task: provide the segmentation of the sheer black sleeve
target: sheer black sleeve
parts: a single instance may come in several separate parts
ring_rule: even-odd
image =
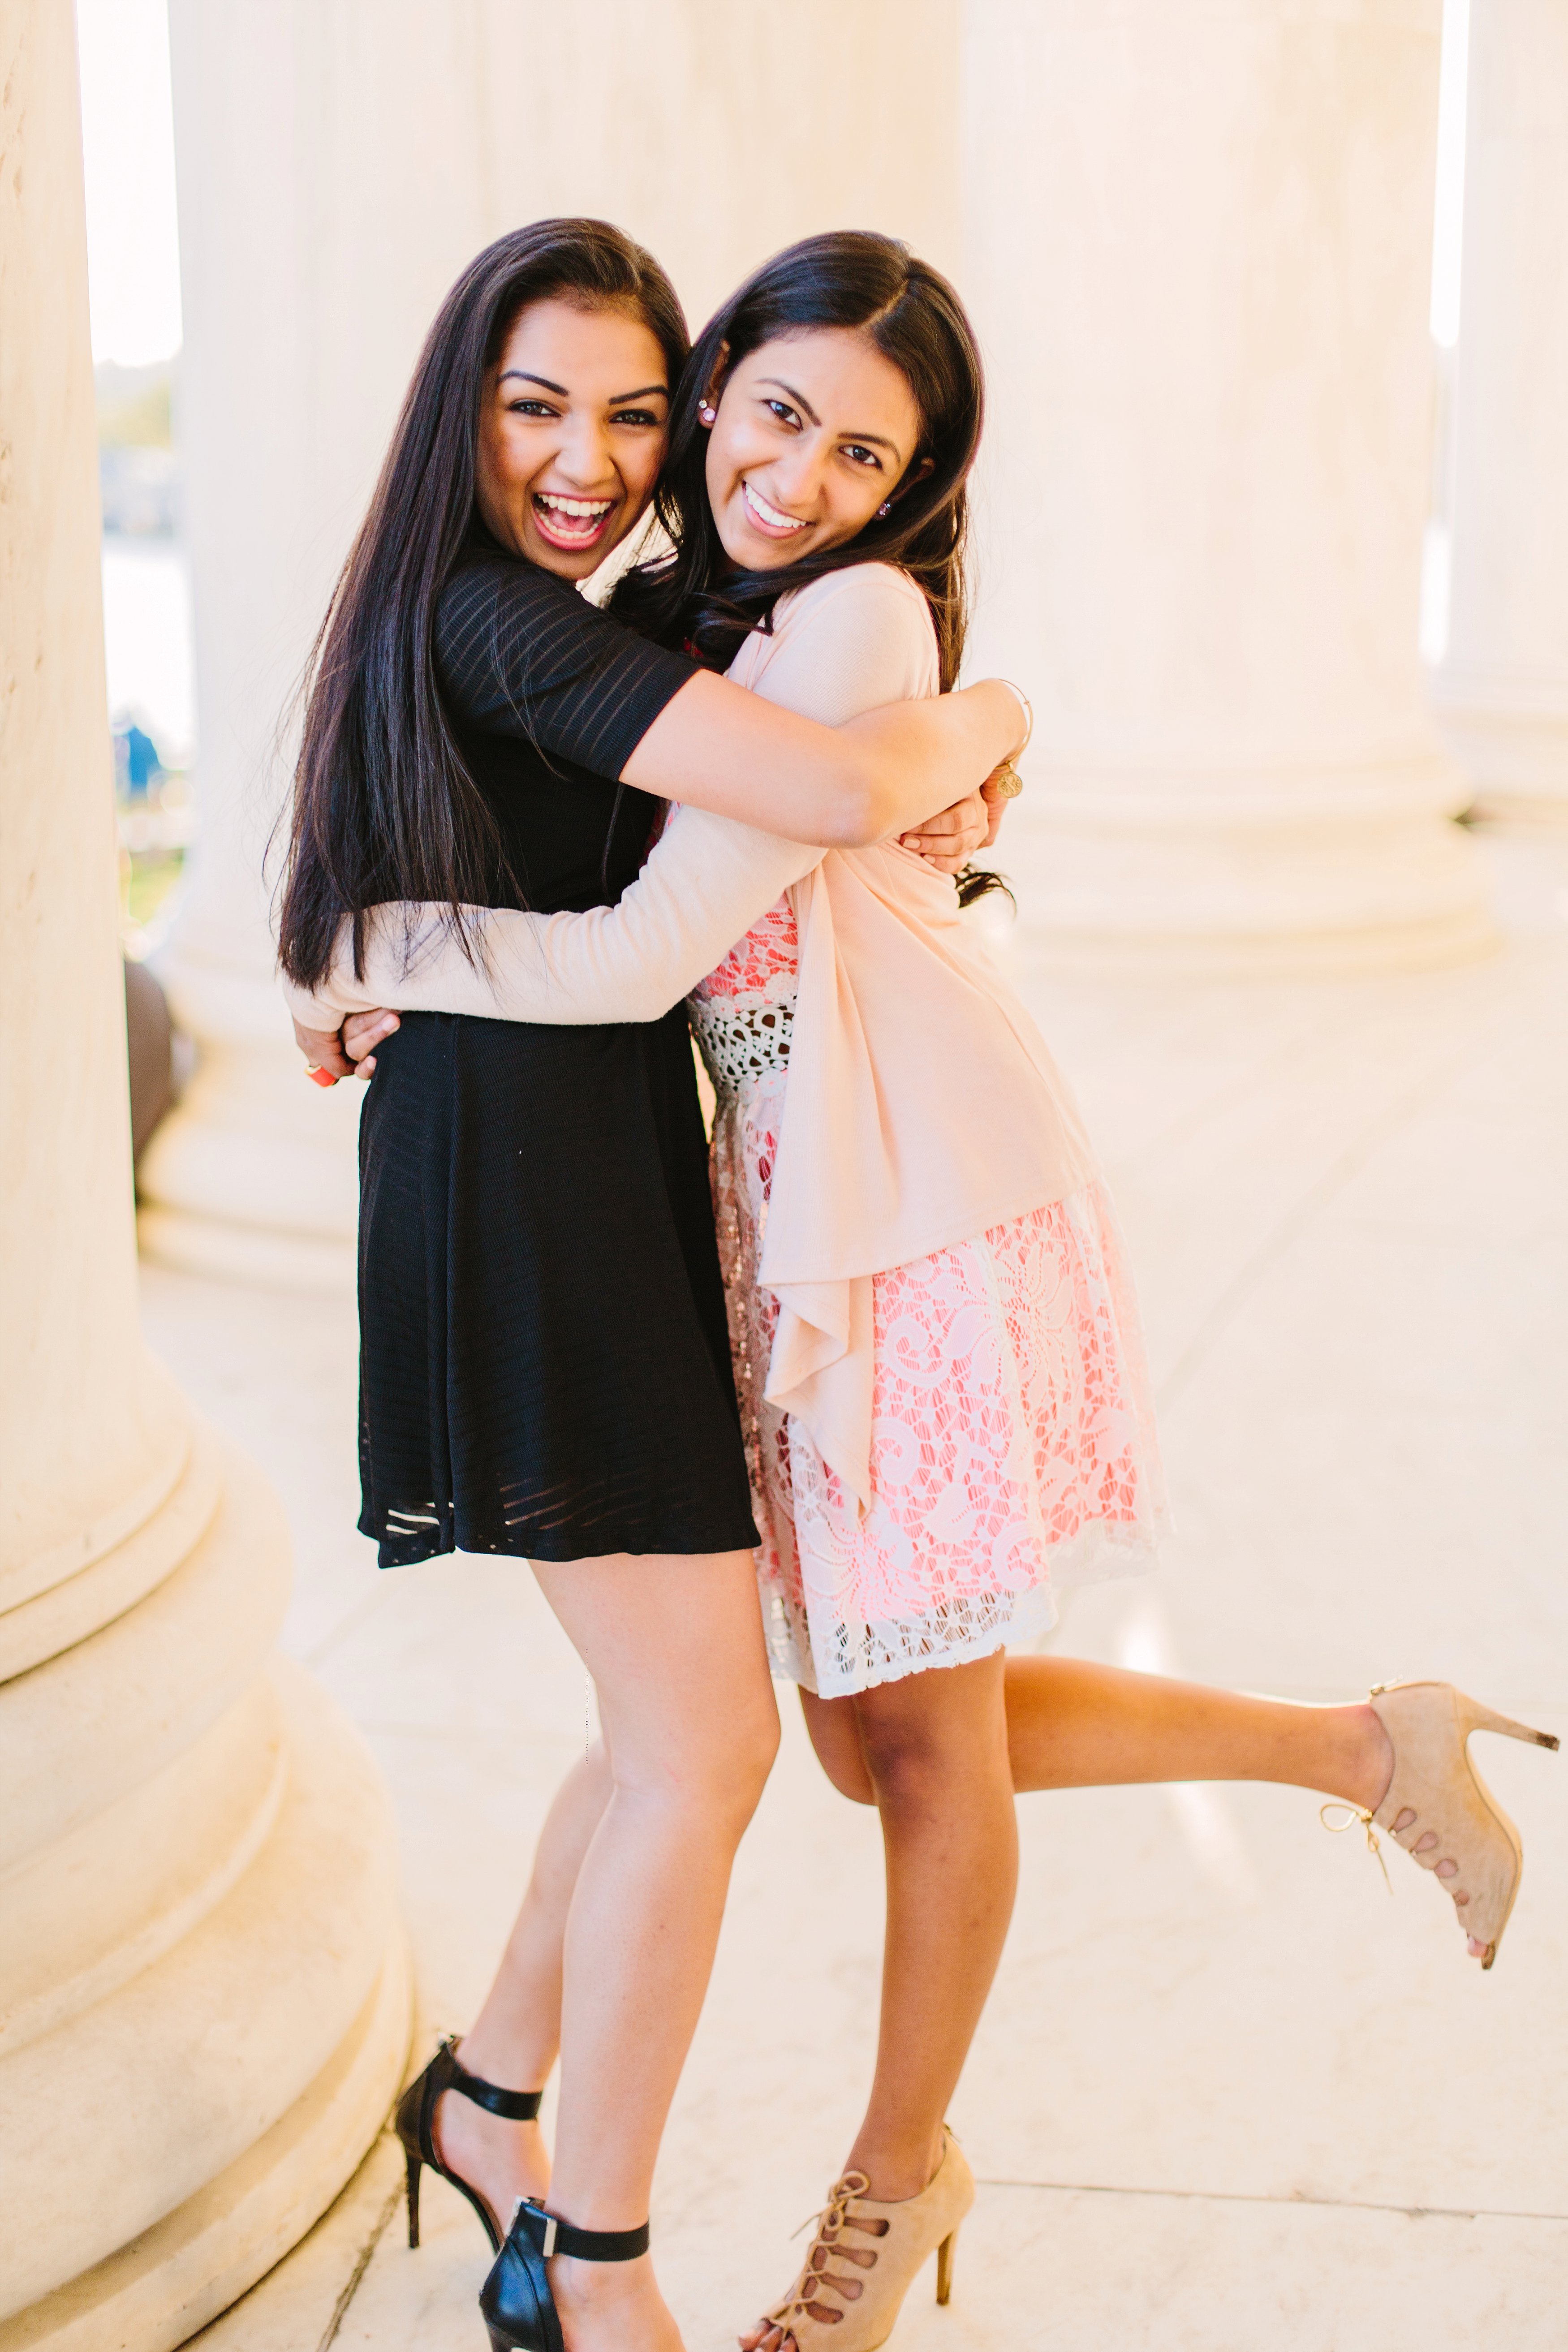
[[[436,653],[440,683],[455,719],[483,732],[520,739],[603,777],[616,781],[650,725],[700,665],[687,656],[643,639],[589,604],[568,583],[497,549],[467,555],[442,593],[437,611]]]

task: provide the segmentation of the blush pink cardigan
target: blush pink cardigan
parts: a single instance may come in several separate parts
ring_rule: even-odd
[[[632,887],[616,906],[572,915],[479,909],[485,969],[466,960],[438,907],[410,905],[376,910],[363,981],[353,979],[345,929],[331,980],[312,995],[284,983],[291,1012],[308,1027],[334,1030],[349,1012],[382,1005],[567,1025],[658,1019],[683,998],[786,889],[799,927],[800,967],[784,1111],[759,1276],[781,1307],[766,1393],[805,1423],[824,1459],[863,1506],[869,1498],[873,1373],[871,1278],[1068,1194],[1095,1176],[1094,1157],[1075,1106],[1036,1025],[960,910],[952,883],[896,844],[823,854],[690,807],[677,807]],[[729,672],[739,684],[826,724],[938,690],[936,646],[927,605],[906,574],[868,564],[834,573],[780,601],[772,634],[749,636]]]

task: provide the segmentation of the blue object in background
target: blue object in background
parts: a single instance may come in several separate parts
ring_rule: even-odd
[[[163,776],[163,769],[153,740],[132,721],[128,721],[113,730],[116,778],[121,795],[133,798],[145,797],[150,786]]]

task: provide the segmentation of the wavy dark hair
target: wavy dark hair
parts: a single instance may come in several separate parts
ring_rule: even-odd
[[[521,311],[550,297],[636,316],[659,341],[673,386],[689,355],[688,323],[670,280],[651,255],[612,224],[584,217],[541,220],[497,239],[468,265],[445,299],[421,352],[369,507],[312,646],[302,686],[304,716],[279,906],[280,961],[289,978],[309,988],[328,973],[341,918],[353,916],[355,971],[362,970],[365,910],[399,898],[445,902],[466,945],[460,907],[485,900],[504,861],[498,826],[465,764],[442,701],[434,667],[437,604],[473,524],[483,383]]]
[[[847,231],[808,236],[768,259],[717,311],[697,339],[677,394],[668,452],[655,506],[673,551],[625,574],[610,600],[613,613],[663,643],[689,646],[710,667],[724,668],[752,629],[768,626],[782,595],[835,570],[873,561],[899,566],[921,587],[933,617],[943,690],[957,683],[969,615],[967,482],[984,427],[984,371],[973,328],[952,284],[897,239],[879,233]],[[697,417],[698,402],[739,361],[775,340],[822,328],[862,331],[906,378],[921,420],[921,439],[887,518],[874,517],[852,541],[776,570],[743,572],[731,568],[713,517],[706,483],[707,435]],[[956,877],[961,905],[1008,887],[999,874],[970,865]]]
[[[779,252],[754,272],[706,324],[692,351],[676,400],[669,448],[656,505],[675,551],[624,576],[610,608],[665,643],[689,642],[710,667],[725,667],[747,633],[767,624],[780,596],[831,571],[871,561],[898,565],[921,587],[937,633],[942,688],[952,687],[960,667],[968,614],[965,558],[968,526],[967,480],[984,421],[984,373],[973,329],[952,285],[899,240],[878,233],[846,231],[810,236]],[[705,474],[708,438],[698,419],[697,402],[736,362],[774,340],[822,328],[860,331],[906,376],[921,419],[921,441],[888,517],[872,519],[852,541],[772,572],[731,570],[709,502]]]

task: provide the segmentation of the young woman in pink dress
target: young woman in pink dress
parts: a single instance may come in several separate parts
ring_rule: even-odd
[[[399,906],[373,924],[360,975],[342,953],[329,986],[294,1009],[307,1026],[336,1027],[366,1068],[401,1007],[570,1024],[658,1018],[683,995],[718,1097],[711,1167],[732,1345],[759,1529],[758,1576],[774,1671],[797,1682],[816,1751],[839,1789],[881,1811],[889,1882],[881,2027],[869,2106],[792,2290],[742,2341],[757,2352],[868,2352],[887,2338],[915,2269],[936,2248],[940,2298],[973,2182],[942,2121],[990,1986],[1014,1902],[1016,1790],[1134,1780],[1258,1778],[1320,1790],[1389,1832],[1446,1882],[1482,1965],[1489,1966],[1519,1881],[1519,1841],[1470,1769],[1465,1739],[1479,1725],[1555,1746],[1438,1685],[1393,1685],[1359,1706],[1304,1707],[1016,1652],[1050,1628],[1058,1587],[1149,1563],[1164,1516],[1137,1314],[1112,1213],[1077,1112],[1038,1034],[961,912],[967,896],[899,844],[822,855],[682,806],[618,906],[552,916],[487,913],[480,966],[452,946],[442,908]],[[951,287],[888,238],[815,237],[767,263],[705,330],[678,401],[662,501],[677,556],[622,586],[616,608],[790,709],[826,723],[952,684],[963,644],[964,484],[981,432],[982,377],[971,331]],[[595,1808],[593,1759],[548,1829],[516,1949],[519,2009],[535,2004],[541,2074],[550,2065],[560,1921]]]

